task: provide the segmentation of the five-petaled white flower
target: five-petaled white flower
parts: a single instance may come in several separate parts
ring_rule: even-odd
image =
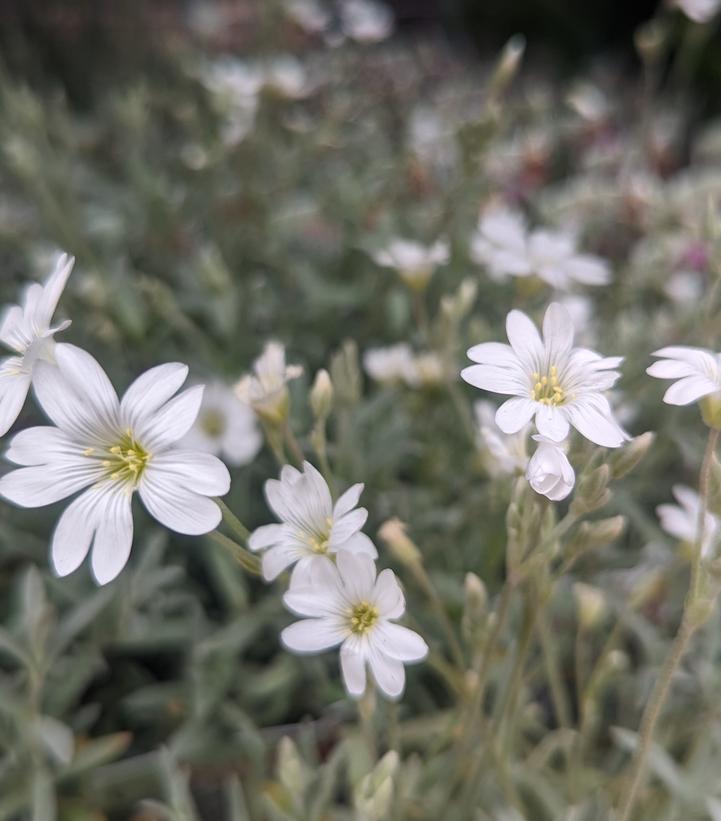
[[[657,378],[678,380],[667,389],[663,398],[664,402],[674,405],[687,405],[713,393],[721,392],[721,356],[706,349],[682,346],[671,346],[655,351],[652,355],[662,358],[647,368],[647,374]]]
[[[284,602],[291,611],[306,618],[284,629],[280,637],[287,648],[298,653],[317,653],[340,645],[341,670],[347,691],[353,697],[359,697],[365,692],[367,664],[380,690],[392,700],[401,696],[405,685],[404,663],[420,662],[427,655],[428,647],[420,634],[393,622],[404,614],[405,606],[404,597],[394,573],[387,568],[377,575],[374,561],[367,555],[340,551],[336,563],[326,562],[318,565],[293,583],[284,597]]]
[[[575,472],[568,459],[562,446],[543,436],[535,435],[531,438],[538,443],[537,449],[529,461],[526,472],[526,477],[533,490],[545,496],[552,501],[559,501],[567,497],[573,489],[575,482]]]
[[[386,247],[375,254],[374,259],[378,265],[395,269],[403,281],[411,288],[418,290],[424,289],[437,267],[446,264],[449,258],[448,243],[439,240],[429,247],[413,241],[397,238],[390,242]]]
[[[496,393],[513,395],[496,412],[496,422],[503,432],[510,434],[520,431],[534,416],[538,432],[556,442],[561,442],[568,436],[570,424],[593,443],[608,447],[619,447],[628,437],[615,420],[610,406],[603,393],[614,385],[620,375],[615,369],[622,361],[622,357],[603,357],[587,349],[573,347],[574,328],[568,311],[559,303],[552,303],[546,311],[543,322],[543,340],[528,315],[514,309],[507,315],[506,328],[510,345],[493,342],[476,345],[468,351],[468,357],[477,363],[464,369],[461,374],[463,379],[476,387]]]
[[[164,364],[148,370],[131,384],[121,402],[103,369],[91,355],[73,345],[57,344],[55,352],[56,366],[38,361],[34,381],[37,399],[55,426],[32,427],[14,436],[6,457],[22,467],[0,478],[0,495],[25,508],[49,505],[84,490],[63,512],[53,536],[51,552],[55,571],[62,577],[78,569],[93,544],[91,564],[96,581],[102,585],[116,578],[128,560],[133,537],[132,496],[136,489],[149,513],[169,529],[193,536],[211,531],[221,522],[220,508],[210,497],[227,494],[231,482],[226,466],[213,455],[179,448],[176,443],[185,435],[197,417],[203,393],[202,385],[175,395],[186,379],[188,367],[179,363]]]
[[[668,533],[682,542],[693,544],[697,541],[700,520],[701,502],[699,495],[689,487],[681,485],[675,485],[672,489],[673,494],[679,505],[664,504],[657,507],[656,511],[663,529]],[[705,516],[701,554],[704,558],[710,558],[714,546],[721,532],[721,522],[718,517],[707,511]]]
[[[200,410],[197,420],[182,442],[183,447],[208,452],[219,456],[228,464],[234,466],[246,465],[254,459],[262,445],[262,436],[258,428],[255,413],[245,404],[240,402],[232,390],[222,382],[213,382],[206,385]]]
[[[18,354],[0,361],[0,436],[4,435],[16,420],[25,402],[32,381],[34,365],[40,360],[53,361],[54,335],[70,325],[69,320],[51,328],[53,316],[74,264],[74,258],[63,254],[58,257],[54,270],[43,286],[36,282],[28,286],[24,294],[23,305],[10,306],[5,313],[0,328],[0,342]]]
[[[251,534],[248,545],[253,551],[263,551],[262,566],[264,578],[268,581],[275,579],[285,568],[297,563],[294,573],[303,573],[308,567],[328,562],[330,557],[342,552],[363,553],[374,559],[378,552],[369,537],[360,532],[367,518],[367,509],[356,507],[364,484],[354,484],[333,504],[331,493],[323,476],[310,463],[304,462],[302,472],[291,466],[283,466],[279,480],[272,479],[265,482],[265,494],[269,505],[282,522],[259,527]]]
[[[265,345],[262,355],[255,360],[252,373],[245,375],[235,386],[236,396],[243,402],[250,405],[261,418],[274,423],[285,420],[288,410],[288,399],[287,382],[300,376],[304,372],[301,365],[286,365],[285,348],[281,343],[270,341]]]
[[[477,231],[471,241],[471,257],[477,263],[486,266],[491,277],[497,280],[509,275],[519,277],[536,276],[556,289],[565,290],[574,282],[590,285],[603,285],[610,281],[610,271],[606,262],[597,256],[578,252],[576,239],[570,231],[541,228],[529,232],[523,215],[518,211],[493,204],[481,214]]]

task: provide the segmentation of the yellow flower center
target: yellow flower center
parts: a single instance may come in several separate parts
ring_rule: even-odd
[[[327,529],[323,532],[317,532],[312,535],[306,535],[305,539],[311,550],[314,554],[324,555],[328,553],[329,549],[330,533],[333,523],[332,517],[326,517],[325,524]]]
[[[350,619],[350,628],[352,633],[359,635],[364,635],[375,625],[379,617],[379,613],[378,608],[366,601],[362,601],[354,606],[351,612]]]
[[[213,410],[207,410],[202,416],[200,422],[200,426],[203,431],[211,437],[216,438],[221,436],[226,431],[226,421],[224,417],[219,411]]]
[[[537,372],[533,373],[534,386],[533,384],[532,398],[536,401],[542,404],[555,406],[563,404],[566,400],[566,393],[560,385],[558,378],[557,368],[555,365],[550,367],[548,374],[542,376]]]
[[[128,482],[135,486],[137,485],[150,460],[152,455],[141,446],[135,439],[131,431],[127,431],[123,436],[118,444],[110,448],[107,453],[107,458],[103,460],[102,464],[111,480],[121,482]],[[85,455],[91,455],[87,450]]]

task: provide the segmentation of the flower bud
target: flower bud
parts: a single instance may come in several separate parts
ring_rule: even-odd
[[[581,477],[576,494],[571,507],[573,514],[578,515],[596,510],[604,506],[611,499],[611,494],[607,487],[611,474],[611,470],[609,464],[603,464],[589,474]]]
[[[332,410],[333,400],[333,386],[328,372],[324,369],[320,369],[317,373],[310,394],[310,404],[313,412],[316,419],[326,420]]]
[[[330,370],[332,383],[334,387],[334,394],[342,404],[353,405],[359,400],[361,393],[361,376],[358,358],[358,351],[356,343],[352,340],[346,340],[341,349],[332,357]]]
[[[715,430],[721,430],[721,392],[717,392],[702,398],[699,403],[703,420],[707,426]]]
[[[487,609],[488,598],[486,588],[483,582],[476,574],[470,572],[465,575],[464,586],[464,607],[462,621],[462,628],[464,636],[470,639],[485,620]]]
[[[517,73],[525,51],[526,39],[522,34],[516,34],[511,37],[504,46],[489,83],[488,92],[489,99],[496,99],[503,94],[515,77]]]
[[[573,591],[576,601],[579,623],[584,630],[592,629],[600,624],[607,610],[605,597],[602,591],[597,588],[591,586],[577,581],[573,586]]]
[[[420,564],[422,556],[418,548],[406,534],[406,525],[398,519],[394,518],[387,521],[381,526],[378,532],[379,537],[386,543],[397,559],[406,565]]]
[[[534,435],[532,438],[539,443],[536,451],[529,461],[526,473],[526,478],[533,489],[538,493],[545,496],[552,501],[559,501],[567,497],[573,489],[575,482],[575,473],[566,456],[564,451],[560,446],[549,439],[540,435]]]
[[[613,451],[610,457],[609,462],[613,479],[619,479],[631,472],[645,456],[648,451],[655,440],[656,436],[654,432],[646,432],[630,440],[628,444],[623,447]]]

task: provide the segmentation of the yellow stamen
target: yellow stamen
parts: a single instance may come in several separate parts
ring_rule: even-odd
[[[379,617],[379,613],[378,608],[366,601],[362,601],[355,605],[350,614],[350,629],[352,633],[359,635],[364,635],[375,625]]]

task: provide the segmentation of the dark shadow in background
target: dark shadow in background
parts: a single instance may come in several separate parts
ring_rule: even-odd
[[[158,45],[165,46],[182,37],[194,0],[0,0],[0,56],[5,66],[33,82],[53,82],[62,84],[77,104],[89,103],[93,89],[102,88],[102,82],[121,80],[154,69]],[[521,31],[528,40],[527,58],[530,66],[539,65],[567,74],[583,72],[601,54],[617,58],[625,69],[637,68],[632,38],[638,26],[652,16],[658,5],[654,0],[469,0],[386,0],[396,13],[400,33],[440,32],[454,47],[488,57],[496,52],[511,35]],[[266,0],[215,0],[229,18],[228,39],[241,53],[252,41],[252,17]],[[697,77],[697,87],[718,104],[716,90],[721,82],[721,38],[717,35],[709,43]]]

